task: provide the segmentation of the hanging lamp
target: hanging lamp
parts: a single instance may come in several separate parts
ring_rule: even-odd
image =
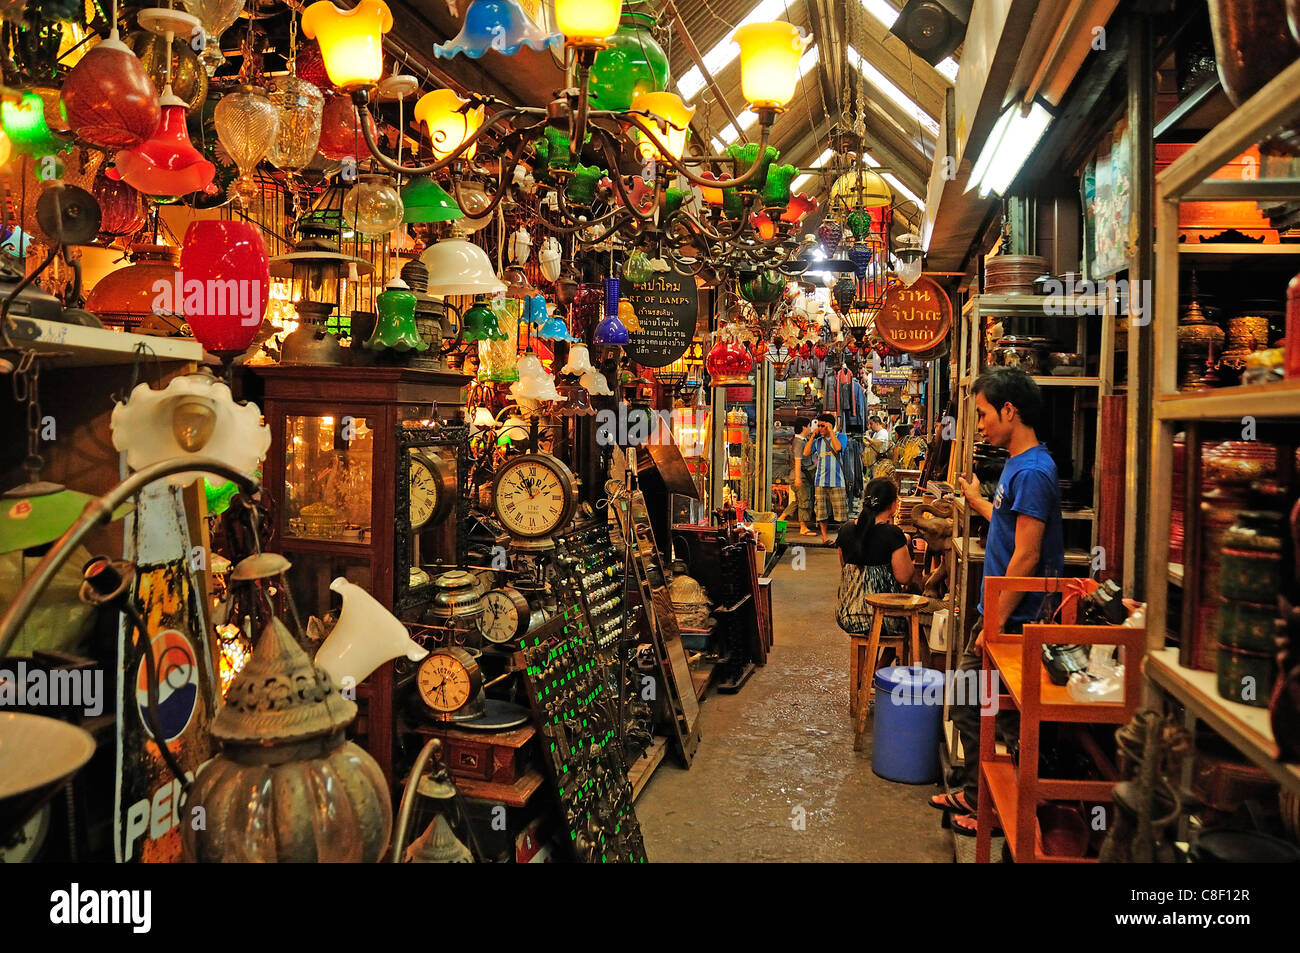
[[[278,132],[279,110],[262,89],[252,85],[242,85],[221,98],[215,109],[214,122],[219,141],[238,166],[239,176],[229,190],[237,205],[248,207],[260,192],[255,176],[256,167],[275,143]]]

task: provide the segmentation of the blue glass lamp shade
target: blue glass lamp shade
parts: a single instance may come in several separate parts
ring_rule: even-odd
[[[607,276],[604,280],[605,291],[604,296],[605,316],[595,329],[593,336],[593,345],[622,346],[629,343],[629,332],[626,326],[618,317],[618,308],[620,297],[620,278]]]
[[[450,41],[432,47],[436,57],[449,59],[461,54],[478,59],[489,50],[495,50],[507,56],[515,54],[525,45],[538,52],[549,47],[558,52],[563,48],[563,34],[544,32],[529,18],[517,0],[473,0],[465,14],[465,19],[460,33]]]
[[[540,295],[533,295],[528,299],[525,317],[526,323],[535,327],[545,325],[548,319],[545,298]]]
[[[857,243],[848,250],[848,259],[854,264],[856,271],[856,277],[860,280],[865,277],[867,268],[874,258],[874,251],[870,246],[864,243]]]
[[[537,333],[537,337],[544,340],[563,341],[570,343],[577,343],[579,339],[572,336],[563,318],[556,314],[546,320]]]

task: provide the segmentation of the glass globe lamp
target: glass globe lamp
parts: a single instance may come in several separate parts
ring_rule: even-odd
[[[380,237],[392,231],[401,225],[404,211],[401,197],[392,180],[385,175],[367,174],[361,176],[344,198],[342,208],[344,221],[359,233],[369,237]]]

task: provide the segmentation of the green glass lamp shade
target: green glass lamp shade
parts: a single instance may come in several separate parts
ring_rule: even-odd
[[[462,338],[468,342],[475,342],[485,340],[502,340],[504,335],[499,326],[499,322],[495,311],[484,302],[480,300],[464,313],[462,325]]]
[[[668,187],[665,191],[665,211],[666,215],[672,215],[680,209],[683,202],[689,193],[689,191],[674,187]]]
[[[873,231],[874,221],[870,212],[862,208],[858,208],[849,212],[845,219],[846,230],[859,240],[869,237]]]
[[[578,165],[572,177],[566,190],[566,196],[571,203],[582,206],[590,206],[594,200],[599,182],[609,173],[602,167]]]
[[[232,481],[214,484],[204,477],[204,491],[208,516],[218,516],[224,513],[229,507],[234,498],[239,492],[238,485]]]
[[[615,34],[607,40],[608,46],[597,54],[591,68],[589,89],[592,107],[601,110],[627,110],[636,96],[643,93],[665,91],[669,69],[668,57],[653,36],[654,17],[640,13],[625,13]]]
[[[462,218],[463,212],[448,193],[435,181],[427,176],[419,176],[414,178],[401,189],[401,196],[404,210],[403,215],[403,223],[413,224],[450,221]]]
[[[783,211],[791,199],[791,184],[799,173],[798,167],[790,164],[772,164],[768,169],[766,179],[761,191],[763,206],[769,212]]]
[[[19,102],[5,101],[0,104],[0,125],[11,142],[13,150],[38,159],[42,157],[72,151],[73,143],[57,136],[51,131],[46,121],[44,100],[34,91],[26,91]],[[61,99],[58,108],[63,109]]]
[[[415,322],[415,312],[417,298],[402,279],[395,278],[386,285],[386,289],[374,299],[378,315],[372,335],[363,345],[370,350],[425,351],[429,346],[421,337]]]
[[[654,270],[647,255],[641,249],[635,249],[629,255],[623,266],[622,274],[631,284],[642,284],[654,276]]]
[[[780,297],[785,285],[785,281],[778,271],[768,270],[757,273],[741,282],[741,296],[748,302],[752,304],[768,304],[774,302]]]
[[[765,185],[768,172],[772,164],[779,156],[779,152],[774,146],[767,146],[760,158],[757,143],[728,145],[727,154],[736,161],[736,177],[743,177],[756,162],[760,163],[760,168],[753,178],[740,187],[722,189],[724,214],[732,218],[739,218],[744,214],[746,205],[744,193],[761,192]]]

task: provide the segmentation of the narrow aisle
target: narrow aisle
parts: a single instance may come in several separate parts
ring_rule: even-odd
[[[900,862],[952,860],[951,837],[939,827],[940,815],[925,804],[937,787],[896,784],[877,777],[871,770],[870,738],[863,752],[854,752],[848,708],[848,639],[834,621],[839,562],[836,550],[807,547],[803,570],[793,568],[797,542],[773,573],[774,648],[766,667],[759,669],[737,695],[709,694],[702,706],[702,740],[690,771],[681,769],[670,753],[635,805],[651,862],[748,861]]]

